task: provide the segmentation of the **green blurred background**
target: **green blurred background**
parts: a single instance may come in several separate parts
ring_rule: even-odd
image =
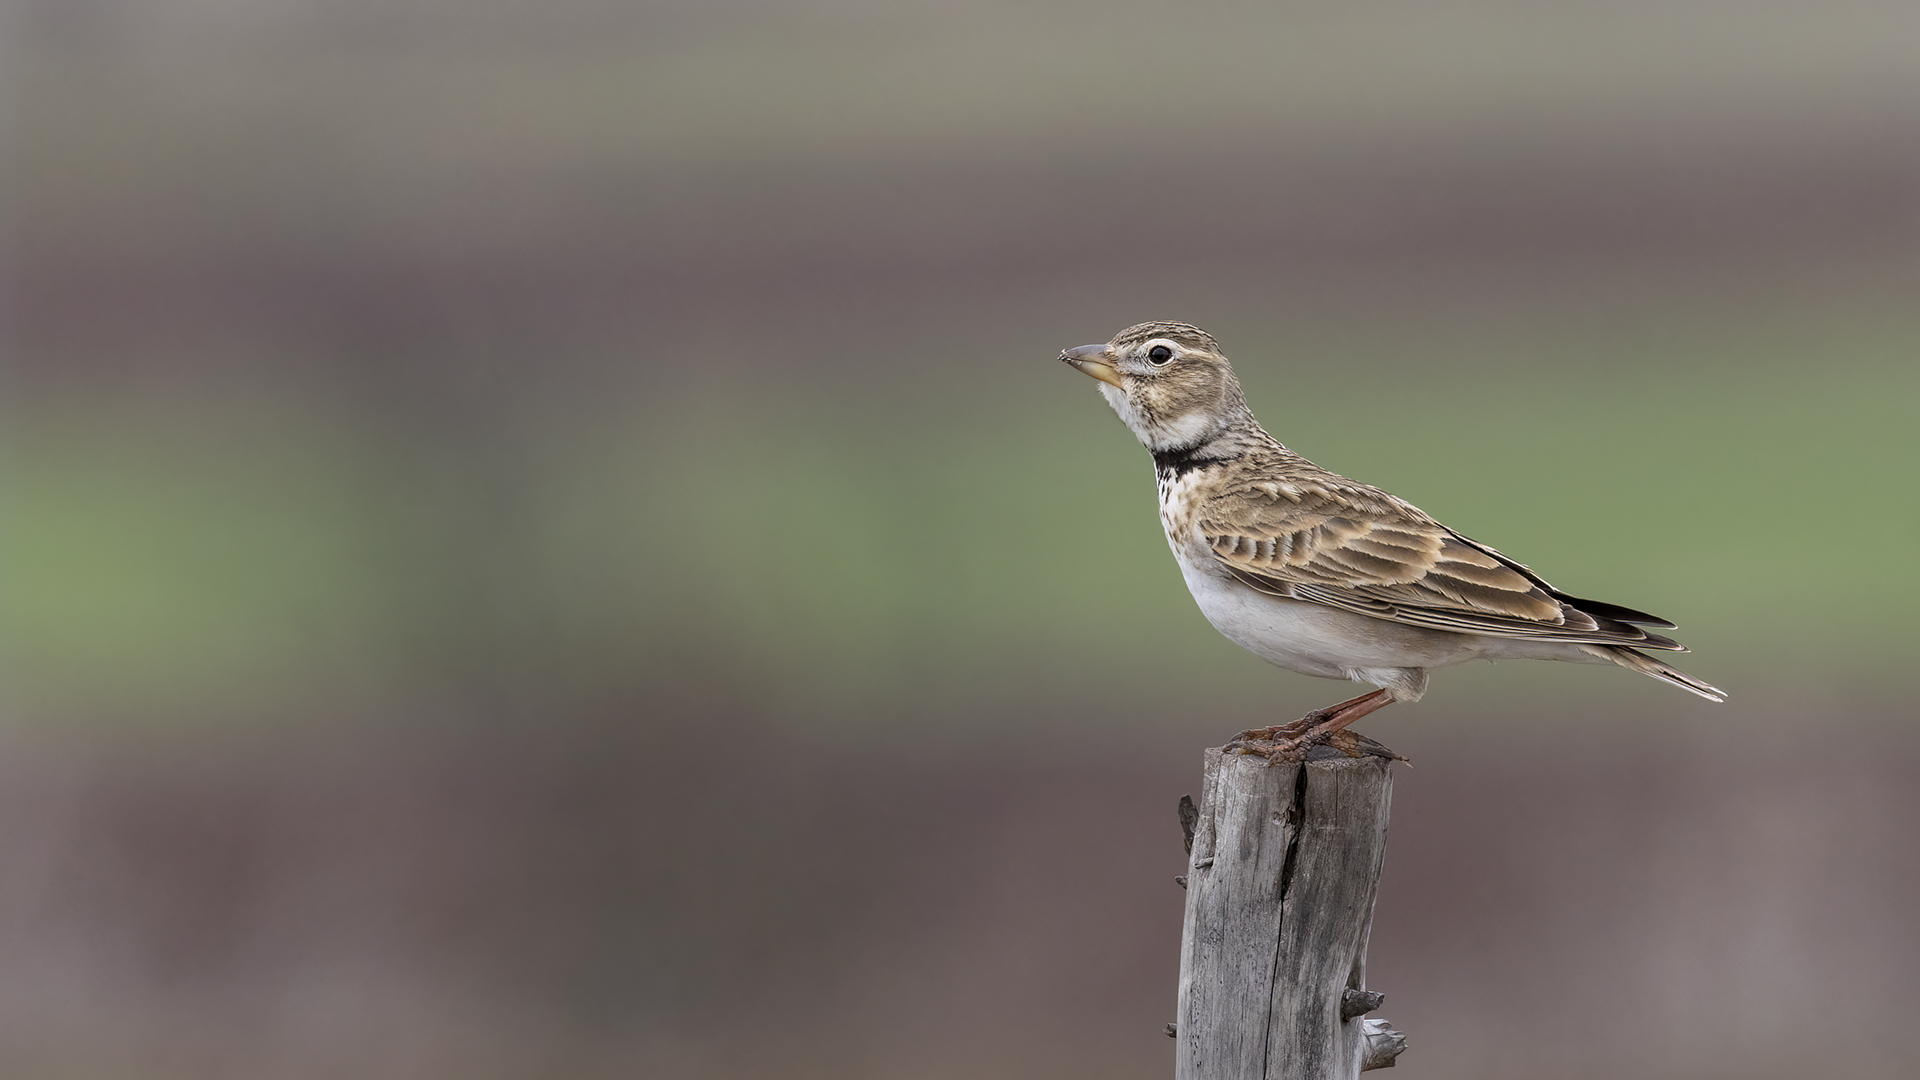
[[[1197,785],[1202,748],[1352,692],[1268,667],[1217,637],[1192,608],[1158,533],[1147,457],[1058,352],[1149,318],[1194,321],[1220,336],[1269,428],[1319,463],[1389,488],[1579,593],[1648,608],[1683,623],[1684,668],[1732,692],[1719,707],[1619,671],[1545,664],[1448,671],[1427,700],[1364,725],[1405,754],[1368,978],[1411,1043],[1400,1069],[1430,1078],[1914,1076],[1920,736],[1905,675],[1920,589],[1915,417],[1920,398],[1920,9],[1905,1],[1288,3],[453,0],[21,0],[7,16],[10,290],[8,722],[0,732],[0,1072],[16,1078],[1158,1077],[1169,1073],[1182,862],[1173,803]]]

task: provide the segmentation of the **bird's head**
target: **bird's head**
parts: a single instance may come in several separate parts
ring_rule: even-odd
[[[1059,358],[1099,381],[1108,403],[1147,448],[1155,452],[1181,451],[1202,445],[1230,428],[1253,422],[1236,377],[1213,336],[1195,326],[1176,322],[1147,322],[1124,329],[1107,344],[1082,346],[1062,352]]]

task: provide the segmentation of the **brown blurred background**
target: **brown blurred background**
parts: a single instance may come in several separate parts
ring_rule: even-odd
[[[1222,338],[1268,426],[1323,465],[1381,484],[1581,593],[1648,608],[1682,622],[1687,669],[1732,691],[1718,707],[1624,672],[1551,664],[1449,671],[1427,700],[1364,725],[1420,765],[1401,772],[1368,980],[1412,1044],[1399,1069],[1414,1078],[1915,1076],[1920,738],[1910,688],[1920,535],[1914,420],[1920,397],[1920,8],[1904,0],[1223,4],[613,0],[21,0],[7,18],[11,386],[7,722],[0,735],[0,1075],[21,1078],[1148,1078],[1168,1075],[1183,868],[1173,804],[1198,781],[1202,748],[1348,693],[1268,667],[1217,637],[1193,610],[1157,532],[1147,457],[1058,352],[1152,317],[1196,321]]]

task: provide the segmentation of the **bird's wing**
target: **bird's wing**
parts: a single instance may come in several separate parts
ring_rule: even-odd
[[[1237,579],[1257,590],[1411,625],[1496,636],[1633,643],[1668,648],[1668,641],[1631,624],[1670,625],[1650,615],[1598,603],[1585,610],[1523,565],[1445,527],[1416,508],[1380,490],[1350,482],[1262,480],[1214,495],[1202,508],[1196,525],[1217,561]]]

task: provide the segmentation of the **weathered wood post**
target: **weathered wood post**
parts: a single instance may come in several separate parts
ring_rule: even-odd
[[[1363,986],[1366,945],[1383,857],[1391,791],[1390,758],[1368,754],[1355,758],[1323,745],[1311,749],[1303,762],[1207,751],[1202,795],[1191,837],[1176,1024],[1176,1080],[1347,1080],[1365,1069],[1390,1066],[1405,1042],[1382,1021],[1361,1018],[1382,1000]]]

